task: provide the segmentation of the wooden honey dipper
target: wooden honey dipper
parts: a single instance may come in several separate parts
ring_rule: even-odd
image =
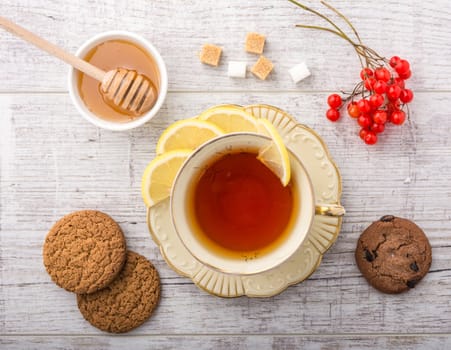
[[[78,57],[67,52],[61,48],[34,34],[22,27],[5,18],[0,16],[0,27],[32,44],[69,64],[75,68],[100,82],[100,90],[106,102],[126,115],[138,116],[150,110],[157,100],[157,91],[151,80],[147,77],[132,70],[121,68],[114,69],[106,72]]]

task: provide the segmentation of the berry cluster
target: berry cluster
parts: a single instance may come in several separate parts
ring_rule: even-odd
[[[395,125],[399,125],[403,124],[406,118],[406,114],[403,110],[413,99],[413,92],[405,87],[405,80],[409,79],[411,75],[410,65],[408,61],[400,58],[394,55],[388,62],[388,66],[380,65],[374,69],[367,67],[363,68],[360,73],[361,82],[356,86],[353,92],[344,101],[348,102],[347,107],[347,112],[350,117],[355,119],[361,128],[359,133],[360,137],[366,144],[371,145],[375,144],[378,139],[377,134],[382,133],[385,129],[386,123],[390,122]],[[326,117],[333,122],[337,121],[340,117],[339,109],[343,106],[343,99],[337,94],[332,94],[328,97],[327,102],[330,108],[326,111]],[[355,100],[355,96],[361,96],[360,99]]]
[[[343,20],[351,31],[352,35],[349,35],[326,15],[295,0],[288,0],[302,9],[315,15],[327,22],[327,26],[297,24],[296,27],[319,30],[331,33],[343,39],[352,45],[358,56],[362,69],[360,75],[361,80],[347,97],[343,98],[336,94],[329,95],[327,102],[330,108],[326,111],[326,117],[331,121],[336,122],[340,117],[340,108],[347,104],[347,111],[350,117],[355,118],[360,127],[360,136],[366,144],[373,145],[379,140],[377,135],[383,132],[388,122],[397,125],[402,125],[410,113],[407,104],[413,100],[413,92],[405,87],[405,81],[411,77],[411,71],[409,62],[396,56],[388,60],[381,56],[372,49],[363,44],[359,35],[355,28],[348,18],[327,2],[320,0],[320,3],[330,10],[336,15]]]

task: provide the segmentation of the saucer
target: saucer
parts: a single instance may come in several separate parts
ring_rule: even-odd
[[[170,215],[170,199],[168,198],[147,209],[147,222],[151,235],[159,247],[163,257],[170,267],[179,274],[189,278],[200,288],[216,296],[225,297],[236,297],[245,295],[249,297],[271,297],[283,291],[290,286],[301,282],[308,278],[318,267],[324,254],[337,239],[341,227],[342,217],[336,217],[315,215],[311,229],[305,241],[292,257],[274,269],[250,276],[239,276],[225,274],[212,269],[196,260],[185,247],[175,231]],[[287,113],[275,107],[266,105],[251,105],[243,108],[248,112],[259,118],[266,118],[277,128],[287,147],[300,158],[311,178],[317,203],[334,204],[340,204],[341,190],[341,177],[337,167],[332,159],[324,142],[312,129],[299,123]]]

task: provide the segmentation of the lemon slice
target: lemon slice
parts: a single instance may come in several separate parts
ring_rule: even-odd
[[[201,120],[207,121],[216,125],[226,133],[235,132],[247,132],[245,131],[253,132],[257,132],[257,119],[253,116],[245,111],[241,108],[233,106],[218,106],[209,109],[202,113],[199,117],[200,121]]]
[[[193,150],[208,140],[224,134],[224,132],[216,125],[206,121],[191,119],[184,119],[176,122],[172,124],[163,132],[158,141],[156,148],[157,155],[160,155],[166,152],[178,149],[184,149]]]
[[[282,139],[277,130],[269,120],[261,118],[263,119],[257,119],[258,133],[262,134],[271,138],[272,140],[269,145],[261,149],[258,154],[257,159],[258,159],[279,177],[283,186],[287,186],[290,181],[291,175],[291,170],[289,154]]]
[[[170,151],[154,158],[147,166],[143,174],[141,188],[141,193],[145,204],[149,207],[170,196],[171,189],[175,178],[178,171],[184,162],[192,152],[191,150],[173,150],[175,151]]]

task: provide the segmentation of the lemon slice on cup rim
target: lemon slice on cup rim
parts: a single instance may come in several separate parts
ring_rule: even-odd
[[[169,151],[153,159],[147,166],[142,176],[141,191],[142,197],[147,207],[149,207],[169,197],[170,195],[173,183],[178,172],[185,160],[189,157],[193,150],[181,149],[183,150],[177,150]]]
[[[258,133],[270,137],[272,141],[265,147],[260,150],[259,151],[257,158],[259,160],[278,176],[283,186],[287,186],[291,178],[291,168],[289,154],[281,136],[280,135],[277,130],[269,120],[261,118],[262,119],[257,119],[257,123]]]
[[[191,118],[172,123],[162,134],[158,142],[156,151],[157,155],[147,166],[142,176],[141,193],[145,204],[149,207],[170,196],[173,183],[178,172],[186,159],[191,155],[193,151],[208,140],[225,134],[237,132],[255,132],[269,137],[271,142],[259,151],[257,157],[260,161],[278,176],[283,186],[289,185],[291,175],[291,171],[289,155],[284,143],[277,130],[269,120],[255,117],[238,107],[226,105],[210,108],[201,114],[198,119]]]
[[[231,105],[221,105],[223,106],[218,106],[208,109],[199,115],[199,120],[207,121],[214,124],[226,133],[237,132],[257,132],[258,128],[257,125],[257,118],[239,107]]]
[[[195,119],[183,119],[172,124],[162,133],[157,143],[156,150],[156,154],[160,155],[166,152],[178,149],[193,150],[210,139],[224,134],[224,131],[214,124],[206,121]]]

